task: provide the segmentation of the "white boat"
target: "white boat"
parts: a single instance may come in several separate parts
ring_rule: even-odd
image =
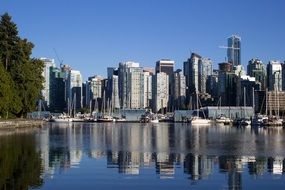
[[[217,118],[215,119],[217,120],[215,120],[217,124],[221,124],[228,125],[232,123],[233,121],[229,118],[226,117],[222,115]]]
[[[151,123],[159,123],[159,121],[156,117],[155,119],[151,119],[150,122]]]
[[[199,117],[200,116],[194,116],[193,118],[192,116],[191,122],[190,120],[191,125],[210,125],[211,124],[211,120]]]
[[[198,106],[199,108],[198,96],[198,92],[196,92],[196,103],[197,109],[196,113],[197,111],[197,116],[192,116],[191,120],[190,121],[191,125],[209,125],[211,124],[211,120],[209,119],[203,118],[199,116],[199,110]],[[204,117],[205,115],[203,111]]]
[[[71,122],[74,120],[68,116],[64,114],[61,114],[63,115],[59,115],[58,117],[53,117],[49,120],[52,122],[57,122],[66,123]]]

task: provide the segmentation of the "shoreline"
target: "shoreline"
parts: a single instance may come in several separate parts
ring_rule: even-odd
[[[28,128],[33,128],[38,127],[38,128],[42,126],[45,122],[46,121],[40,120],[23,119],[13,119],[9,120],[0,120],[0,130],[5,129],[11,129]]]

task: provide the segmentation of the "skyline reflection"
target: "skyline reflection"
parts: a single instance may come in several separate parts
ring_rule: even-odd
[[[274,175],[283,175],[285,162],[284,157],[284,149],[285,138],[283,130],[262,129],[256,130],[244,128],[222,127],[213,126],[209,127],[193,127],[181,124],[161,124],[157,125],[135,124],[72,124],[70,125],[50,123],[40,131],[37,137],[39,147],[43,161],[45,176],[52,176],[55,170],[62,171],[79,166],[84,156],[95,159],[106,159],[106,168],[112,169],[116,169],[118,173],[129,175],[139,175],[144,168],[149,168],[155,172],[157,176],[161,179],[175,178],[176,172],[181,170],[190,181],[196,181],[211,178],[216,167],[219,173],[227,175],[227,185],[228,189],[242,189],[242,183],[243,173],[248,173],[250,176],[259,177],[267,173]]]

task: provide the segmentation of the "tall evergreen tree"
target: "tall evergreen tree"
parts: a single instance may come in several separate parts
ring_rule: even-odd
[[[7,12],[1,16],[0,25],[0,60],[2,63],[2,73],[8,74],[7,78],[0,81],[0,85],[5,85],[9,83],[13,89],[6,91],[8,92],[3,91],[3,97],[7,98],[5,94],[12,93],[13,96],[9,96],[12,101],[10,101],[12,107],[8,108],[3,102],[3,105],[0,104],[0,110],[8,111],[17,116],[25,116],[29,112],[34,110],[36,106],[36,102],[40,97],[40,93],[42,88],[43,80],[42,73],[44,65],[42,61],[35,59],[31,58],[32,50],[34,45],[26,39],[22,39],[19,37],[17,28],[16,24],[12,22],[11,16]],[[8,82],[8,78],[10,78],[11,82]],[[3,71],[3,67],[5,71],[7,72]]]

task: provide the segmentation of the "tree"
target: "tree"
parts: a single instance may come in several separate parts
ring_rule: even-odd
[[[2,72],[5,76],[5,72],[8,76],[0,80],[0,85],[7,86],[6,84],[10,84],[11,86],[9,90],[5,91],[2,90],[2,98],[8,98],[12,105],[9,109],[5,103],[0,104],[0,109],[7,113],[7,110],[18,117],[26,115],[28,111],[29,112],[35,110],[36,106],[36,102],[40,97],[40,93],[43,86],[43,80],[42,73],[44,65],[43,62],[38,59],[31,58],[32,50],[34,47],[34,45],[26,39],[22,39],[18,36],[18,32],[16,24],[12,22],[11,16],[7,13],[1,16],[0,25],[0,59],[2,68]]]
[[[7,118],[9,115],[9,113],[13,113],[15,114],[19,113],[19,112],[21,108],[21,103],[18,95],[15,89],[15,86],[13,81],[10,76],[4,68],[2,64],[0,64],[0,109],[0,116],[3,118]]]

